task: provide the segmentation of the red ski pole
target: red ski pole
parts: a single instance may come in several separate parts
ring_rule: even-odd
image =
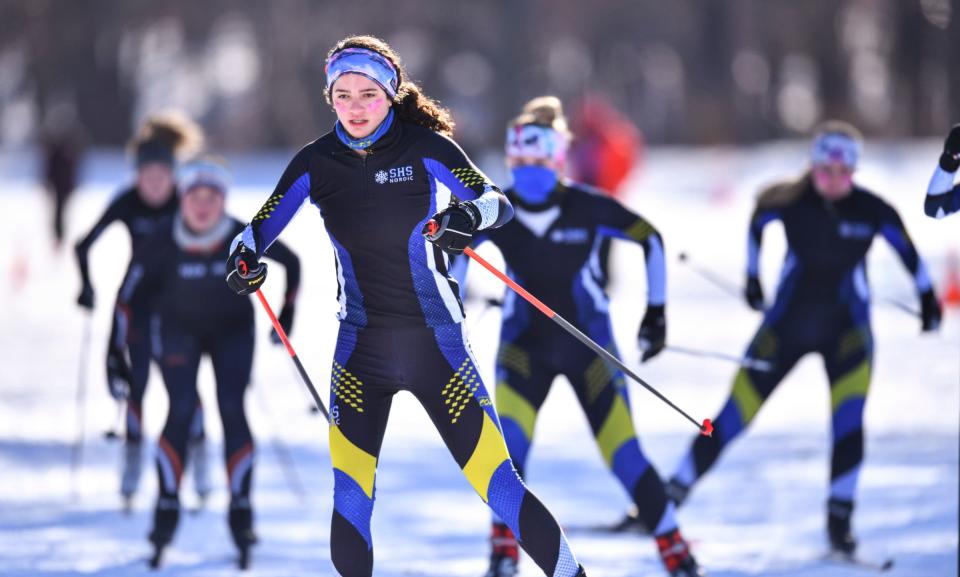
[[[622,362],[550,308],[476,253],[472,248],[466,247],[464,253],[489,271],[541,312],[604,359],[617,367],[697,427],[701,434],[707,436],[712,436],[713,426],[710,419],[705,419],[701,424],[667,398],[655,388],[633,372]],[[429,221],[428,228],[429,234],[433,234],[439,229],[436,221]]]

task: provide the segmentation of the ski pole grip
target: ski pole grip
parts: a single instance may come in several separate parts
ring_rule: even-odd
[[[714,429],[711,419],[707,418],[703,422],[700,430],[702,435],[707,437],[711,437]]]

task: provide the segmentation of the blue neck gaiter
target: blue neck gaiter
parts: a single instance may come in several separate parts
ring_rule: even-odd
[[[557,185],[558,179],[556,171],[547,167],[531,165],[525,165],[512,168],[513,187],[520,199],[529,204],[541,204],[547,201],[551,193]]]
[[[377,128],[376,130],[369,135],[358,139],[351,137],[338,120],[335,126],[335,132],[340,141],[352,149],[357,150],[364,150],[373,144],[383,136],[389,129],[394,118],[394,111],[392,106],[386,117]]]

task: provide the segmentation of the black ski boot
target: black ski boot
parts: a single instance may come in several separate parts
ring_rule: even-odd
[[[250,549],[258,540],[253,530],[253,516],[251,506],[248,498],[234,498],[231,502],[228,520],[231,534],[239,552],[238,566],[241,570],[245,570],[249,567]]]
[[[638,509],[636,505],[632,505],[621,520],[610,527],[610,532],[617,533],[634,533],[642,535],[650,535],[651,531],[649,529],[640,518]]]
[[[853,508],[853,502],[830,498],[828,502],[828,520],[827,527],[830,544],[832,551],[848,556],[852,556],[856,550],[857,544],[851,529],[851,520]]]
[[[663,564],[671,577],[704,577],[704,573],[692,555],[689,547],[677,529],[670,532],[660,535],[655,538]]]
[[[171,542],[179,521],[180,511],[179,501],[177,497],[167,497],[161,496],[158,500],[155,512],[153,527],[148,537],[154,548],[154,553],[149,562],[151,569],[159,568],[164,550]]]
[[[519,550],[516,538],[507,525],[500,523],[494,523],[492,527],[491,541],[492,549],[489,568],[484,577],[514,577],[518,572]]]

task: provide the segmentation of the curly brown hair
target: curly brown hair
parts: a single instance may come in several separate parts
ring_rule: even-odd
[[[363,35],[354,35],[341,40],[327,53],[327,61],[336,53],[347,48],[364,48],[378,53],[391,62],[398,72],[398,92],[392,103],[400,119],[448,136],[452,135],[455,124],[449,111],[434,100],[425,95],[417,84],[408,78],[398,55],[384,40],[373,36]],[[327,103],[332,104],[330,92],[327,88],[324,92]]]

